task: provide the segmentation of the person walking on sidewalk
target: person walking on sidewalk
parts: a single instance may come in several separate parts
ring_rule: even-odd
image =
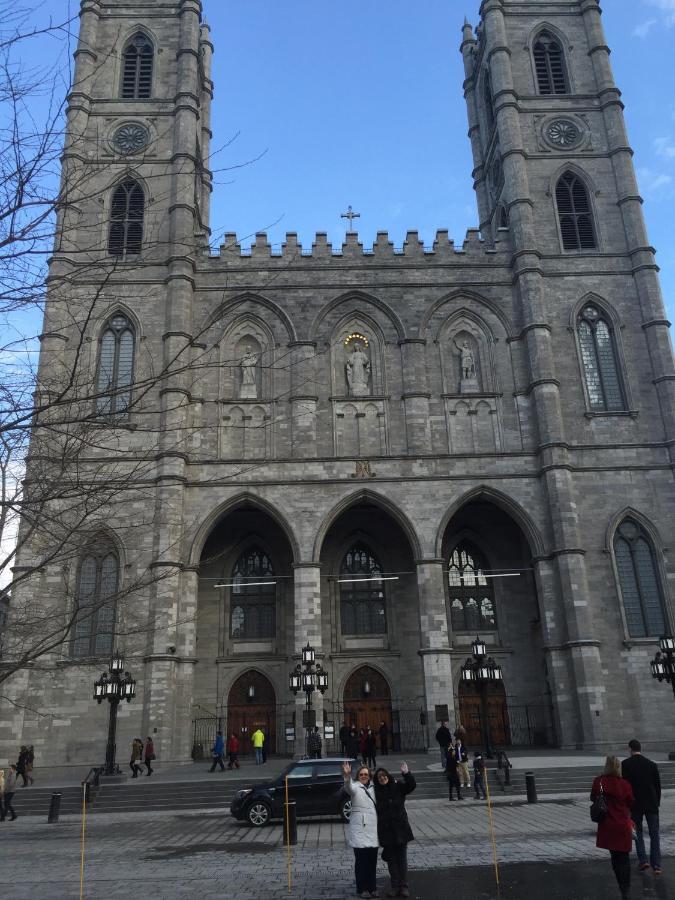
[[[632,847],[632,836],[633,824],[631,818],[631,810],[634,800],[633,792],[630,783],[621,776],[621,761],[615,756],[607,756],[603,774],[594,779],[590,797],[592,803],[603,794],[606,802],[607,813],[598,824],[596,842],[597,847],[609,850],[613,870],[621,892],[622,900],[627,900],[630,896],[630,879],[631,875],[629,854]]]
[[[142,773],[143,741],[139,738],[135,738],[132,743],[131,754],[129,766],[132,772],[132,778],[137,778]]]
[[[21,746],[16,766],[16,772],[23,780],[22,786],[25,787],[28,785],[28,778],[26,770],[28,754],[28,747],[24,745]]]
[[[322,740],[320,735],[318,726],[315,726],[308,736],[308,751],[310,759],[322,759]]]
[[[226,747],[228,755],[228,769],[237,768],[241,768],[238,760],[239,748],[240,750],[239,740],[235,733],[233,732],[228,739]]]
[[[485,769],[485,764],[481,753],[478,749],[474,754],[473,764],[475,799],[481,799],[486,800]]]
[[[453,802],[453,787],[456,791],[458,800],[462,800],[461,789],[459,774],[459,761],[455,750],[454,745],[450,745],[447,751],[445,770],[449,785],[449,800]]]
[[[5,774],[3,769],[0,769],[0,822],[4,822],[5,818],[4,793],[5,793]]]
[[[263,765],[263,748],[265,737],[264,733],[260,727],[258,727],[251,737],[252,744],[254,749],[256,765]]]
[[[416,782],[408,767],[407,763],[403,762],[400,767],[403,781],[395,781],[386,769],[380,768],[376,770],[374,778],[379,843],[383,848],[382,859],[387,863],[391,881],[391,886],[387,896],[394,897],[409,897],[407,854],[407,844],[414,839],[405,808],[405,797],[416,788]]]
[[[633,791],[634,801],[632,808],[632,817],[635,827],[635,845],[638,858],[639,870],[646,871],[651,866],[655,875],[661,875],[662,870],[661,865],[659,810],[661,798],[661,781],[658,767],[655,762],[642,755],[640,742],[633,738],[628,745],[632,755],[622,762],[622,775],[630,784]],[[647,859],[643,831],[643,818],[646,818],[650,841],[649,863]]]
[[[380,740],[380,753],[383,755],[388,755],[389,730],[385,721],[381,721],[378,731],[379,736]]]
[[[449,747],[451,743],[452,737],[446,721],[443,721],[437,730],[435,738],[439,745],[441,758],[442,769],[446,769],[446,761]]]
[[[146,775],[149,776],[153,773],[154,769],[152,768],[151,764],[155,759],[154,743],[149,735],[146,740],[144,751],[144,760],[147,771]]]
[[[347,830],[347,842],[354,849],[356,889],[358,896],[362,898],[377,897],[376,877],[378,850],[378,827],[375,796],[369,769],[365,765],[358,768],[356,781],[352,781],[350,763],[345,761],[342,766],[345,788],[352,798],[352,807]]]
[[[25,775],[31,786],[34,784],[33,772],[35,752],[34,751],[34,745],[30,745],[27,749],[25,767]]]
[[[368,728],[366,733],[365,748],[366,755],[365,760],[366,764],[373,770],[376,768],[376,757],[377,747],[375,735],[371,728]]]
[[[216,738],[212,750],[213,762],[209,771],[213,773],[219,764],[221,772],[225,770],[223,758],[225,750],[225,741],[221,731],[217,731]]]
[[[10,820],[14,821],[17,817],[12,801],[16,789],[17,779],[16,765],[10,764],[5,780],[3,804],[4,812],[3,820],[10,813]]]

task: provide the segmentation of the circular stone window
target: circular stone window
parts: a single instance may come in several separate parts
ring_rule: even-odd
[[[144,126],[134,123],[130,123],[121,126],[115,131],[112,142],[116,150],[122,154],[127,155],[141,152],[146,148],[149,142],[149,135],[147,130]]]
[[[572,147],[580,143],[583,135],[580,129],[576,123],[569,119],[555,119],[546,125],[544,135],[547,141],[555,147],[564,148]]]

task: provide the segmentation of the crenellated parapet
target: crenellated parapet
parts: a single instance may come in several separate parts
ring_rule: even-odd
[[[456,245],[445,229],[438,230],[431,245],[425,245],[416,231],[408,231],[402,246],[396,246],[386,231],[378,232],[372,246],[364,246],[357,232],[347,232],[345,239],[340,245],[334,245],[328,239],[327,232],[318,232],[310,247],[302,247],[296,232],[288,232],[282,244],[271,244],[265,232],[257,233],[251,247],[243,247],[234,231],[225,233],[218,251],[208,250],[208,258],[226,265],[240,265],[250,260],[252,265],[281,259],[284,263],[311,260],[316,262],[351,261],[396,262],[415,263],[455,261],[464,256],[473,260],[510,252],[509,229],[500,229],[495,242],[491,246],[483,240],[478,229],[468,229],[462,245]]]

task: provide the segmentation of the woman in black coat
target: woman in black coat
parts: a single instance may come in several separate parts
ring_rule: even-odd
[[[378,826],[378,840],[383,849],[382,859],[388,864],[391,881],[391,888],[387,896],[409,897],[407,862],[407,843],[415,838],[410,827],[405,807],[405,797],[417,787],[415,780],[405,762],[401,765],[402,781],[395,781],[385,768],[377,768],[374,779]]]

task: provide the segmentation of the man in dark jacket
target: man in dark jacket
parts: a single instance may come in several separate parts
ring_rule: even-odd
[[[436,733],[435,738],[438,743],[440,748],[441,762],[443,768],[445,768],[448,748],[451,743],[452,736],[447,726],[447,722],[443,721],[438,729]]]
[[[456,791],[458,800],[462,800],[459,772],[459,766],[460,758],[456,751],[454,746],[450,746],[447,751],[445,771],[449,786],[449,800],[453,802],[453,787]]]
[[[395,781],[386,769],[380,768],[375,771],[374,783],[377,817],[378,840],[383,849],[382,858],[388,865],[391,881],[391,888],[387,896],[409,897],[407,855],[407,843],[414,839],[405,808],[405,797],[417,787],[415,780],[404,761],[401,766],[402,781]]]
[[[659,771],[656,763],[641,754],[641,743],[633,738],[628,745],[632,754],[622,762],[622,775],[631,785],[634,796],[634,803],[632,807],[632,818],[635,824],[635,842],[640,871],[649,869],[644,841],[642,819],[646,818],[650,841],[650,863],[655,875],[661,875],[661,861],[659,827],[659,809],[661,797],[661,785]]]

